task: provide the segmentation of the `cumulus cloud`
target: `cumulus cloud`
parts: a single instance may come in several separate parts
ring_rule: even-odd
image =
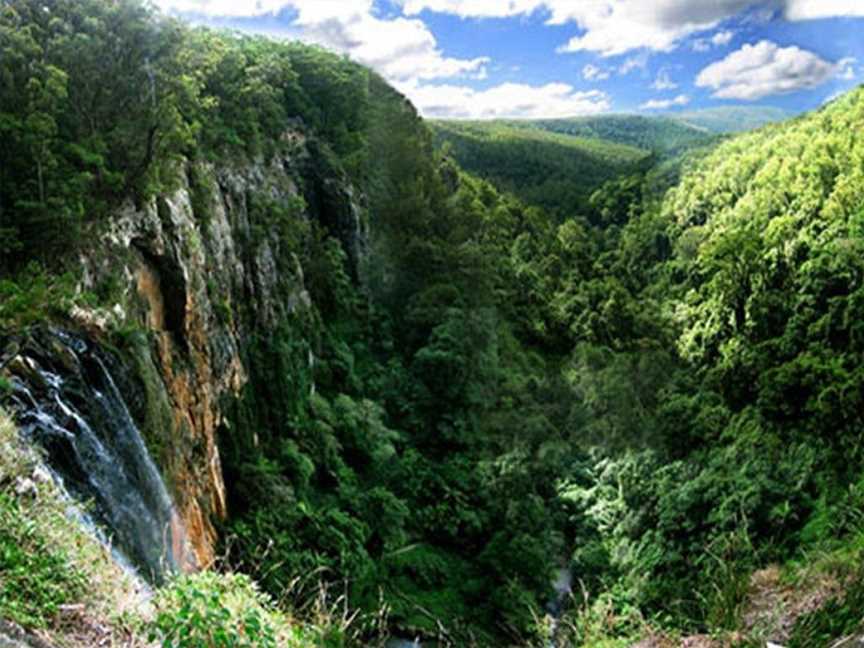
[[[860,0],[786,0],[785,15],[787,19],[795,21],[839,17],[864,17],[864,3]]]
[[[435,118],[478,119],[511,118],[556,118],[607,112],[611,106],[608,95],[598,90],[578,91],[571,85],[563,83],[552,83],[540,86],[512,83],[506,83],[484,90],[478,90],[465,86],[445,84],[439,85],[426,85],[401,88],[412,100],[425,117]]]
[[[657,51],[672,51],[684,38],[715,28],[724,21],[750,9],[761,9],[768,18],[779,8],[786,19],[795,21],[848,16],[864,17],[864,0],[398,0],[407,15],[415,15],[425,10],[451,14],[465,18],[479,18],[527,16],[542,12],[549,24],[575,23],[584,33],[574,37],[560,48],[559,52],[591,51],[606,56],[619,55],[641,47]],[[734,34],[729,31],[722,31],[711,38],[700,38],[691,45],[697,52],[728,44]]]
[[[712,44],[719,47],[729,44],[734,36],[734,32],[730,30],[722,30],[724,31],[717,32],[710,40]]]
[[[483,67],[489,62],[489,58],[460,59],[445,57],[438,47],[435,38],[422,21],[399,17],[391,20],[381,20],[367,13],[348,18],[331,18],[321,21],[304,21],[302,17],[298,22],[302,28],[301,39],[317,43],[347,54],[353,59],[377,70],[390,80],[396,82],[414,78],[421,79],[447,78],[472,73],[483,77]]]
[[[560,48],[560,52],[593,51],[605,56],[619,55],[634,49],[644,48],[663,51],[674,49],[682,38],[714,27],[724,20],[757,3],[761,0],[480,0],[399,0],[406,15],[416,15],[425,10],[451,14],[465,18],[481,18],[523,16],[542,12],[549,24],[575,23],[584,33],[573,38]]]
[[[659,91],[672,90],[677,88],[678,84],[671,80],[668,68],[663,67],[659,70],[656,78],[651,87],[654,89]]]
[[[672,51],[682,39],[695,33],[712,29],[724,20],[754,5],[754,0],[714,0],[707,2],[688,0],[598,0],[594,2],[562,2],[557,16],[558,20],[567,19],[575,22],[586,32],[573,38],[561,48],[561,52],[573,52],[585,50],[597,52],[604,56],[618,55],[634,49],[643,48],[659,51]]]
[[[500,18],[521,15],[529,15],[549,4],[544,0],[397,0],[403,7],[405,14],[410,15],[415,15],[425,10],[441,13],[447,13],[465,18],[469,17],[480,18]]]
[[[287,9],[297,12],[289,26],[291,35],[346,54],[356,61],[374,68],[389,80],[396,83],[412,79],[437,79],[468,75],[478,78],[485,78],[489,57],[465,59],[447,57],[441,51],[433,34],[421,20],[402,17],[382,19],[373,15],[373,0],[257,0],[245,4],[228,0],[157,0],[157,4],[165,10],[180,13],[224,17],[249,17],[275,14]]]
[[[691,44],[691,50],[702,53],[710,51],[713,47],[721,47],[729,44],[734,36],[734,32],[730,30],[725,30],[718,32],[709,38],[699,38],[694,40]]]
[[[415,17],[424,11],[440,12],[465,18],[503,18],[517,16],[543,15],[549,25],[575,24],[581,32],[557,49],[561,53],[588,51],[609,57],[640,49],[669,52],[674,49],[686,38],[715,28],[724,21],[750,8],[768,8],[770,14],[779,7],[786,19],[798,21],[841,16],[864,16],[864,0],[424,0],[395,0],[401,7],[405,18]],[[248,3],[229,0],[156,0],[158,5],[169,10],[208,16],[241,17],[275,14],[289,8],[299,13],[296,23],[301,29],[301,36],[312,36],[316,42],[344,51],[364,63],[380,66],[386,57],[362,58],[345,44],[357,42],[345,39],[367,36],[372,27],[380,28],[382,42],[399,28],[419,34],[421,30],[410,21],[384,20],[374,17],[372,0],[254,0]],[[444,63],[435,59],[444,57],[433,48],[422,53],[415,50],[413,61],[420,61],[426,74],[463,73],[466,69],[451,59]],[[734,33],[727,30],[708,38],[699,38],[691,44],[692,49],[701,52],[729,43]],[[350,31],[343,28],[361,16],[363,25]],[[481,63],[475,63],[466,70],[476,70]],[[392,61],[399,52],[393,52],[387,60]]]
[[[583,78],[589,81],[601,81],[609,79],[611,75],[609,71],[598,67],[592,64],[588,64],[583,67],[582,73]]]
[[[645,53],[628,58],[618,67],[618,73],[621,75],[626,75],[637,69],[645,70],[648,63],[648,55]]]
[[[824,60],[814,53],[794,46],[783,48],[770,41],[764,40],[754,45],[748,44],[702,70],[696,79],[696,86],[714,89],[713,97],[727,99],[756,100],[769,95],[783,94],[816,87],[832,78],[838,71],[838,64]]]
[[[672,107],[689,105],[690,99],[687,95],[682,94],[672,99],[666,99],[662,100],[656,99],[647,101],[640,106],[640,109],[645,110],[662,110],[671,108]]]
[[[854,57],[848,57],[840,60],[836,64],[838,72],[837,73],[838,78],[848,81],[854,80],[856,77],[855,65],[858,60]]]
[[[672,51],[684,38],[715,28],[724,21],[750,8],[764,8],[770,16],[778,7],[787,19],[796,21],[843,16],[864,16],[864,1],[860,0],[395,0],[401,7],[405,17],[414,17],[426,10],[468,18],[502,18],[520,16],[542,15],[548,24],[574,24],[583,32],[559,48],[559,52],[592,51],[604,56],[618,55],[641,48],[657,51]],[[156,0],[157,4],[168,9],[201,15],[235,17],[275,14],[285,9],[293,9],[299,13],[298,23],[307,26],[321,25],[333,21],[344,24],[350,17],[361,15],[372,18],[373,0],[254,0],[246,3],[229,0]],[[725,45],[733,34],[723,30],[711,38],[700,38],[691,45],[695,51],[707,51],[712,46]]]
[[[228,0],[156,0],[155,4],[166,11],[175,11],[181,13],[226,17],[239,17],[258,16],[277,13],[293,3],[285,0],[257,0],[245,3]],[[358,4],[363,4],[366,0],[359,0]]]

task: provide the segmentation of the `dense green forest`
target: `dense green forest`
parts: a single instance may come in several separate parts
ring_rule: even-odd
[[[639,175],[647,177],[647,183],[658,196],[678,181],[682,165],[687,158],[695,156],[716,143],[718,136],[670,118],[627,115],[607,115],[598,117],[545,120],[468,122],[460,121],[431,121],[437,146],[447,145],[447,154],[453,157],[464,170],[489,181],[500,191],[513,194],[527,204],[541,207],[553,217],[562,220],[573,217],[584,217],[596,223],[600,217],[593,196],[605,183],[628,182]],[[622,196],[622,191],[600,192]]]
[[[678,181],[680,169],[686,158],[715,145],[724,134],[750,130],[788,117],[782,110],[765,107],[738,107],[708,109],[677,114],[673,116],[605,115],[565,119],[470,121],[430,121],[437,145],[449,145],[448,153],[467,171],[490,181],[501,191],[512,193],[527,203],[542,207],[555,217],[591,216],[590,196],[606,182],[628,176],[637,171],[650,172],[652,185],[659,194]]]
[[[720,142],[672,120],[612,119],[550,122],[533,129],[424,123],[410,104],[370,70],[316,47],[183,26],[134,1],[58,0],[45,12],[41,1],[10,0],[0,14],[0,319],[5,329],[54,317],[76,276],[76,250],[111,223],[123,201],[142,202],[173,187],[198,164],[237,165],[278,155],[286,125],[304,129],[362,193],[370,244],[355,276],[345,249],[325,226],[291,218],[291,206],[259,202],[301,263],[312,306],[270,330],[256,330],[248,350],[252,375],[220,441],[230,509],[222,533],[228,565],[250,575],[282,606],[299,578],[328,586],[361,614],[360,646],[379,637],[382,608],[388,630],[459,646],[548,645],[549,623],[543,621],[556,569],[569,566],[579,586],[561,622],[560,645],[622,645],[649,629],[678,633],[740,630],[752,571],[774,563],[793,567],[819,550],[850,592],[797,620],[792,645],[808,646],[855,629],[854,602],[862,597],[864,352],[864,90],[854,91],[814,114]],[[335,631],[324,645],[347,645]],[[110,342],[122,348],[127,330]],[[110,300],[109,290],[86,299]]]
[[[554,131],[506,122],[438,122],[432,123],[437,145],[448,144],[450,153],[464,170],[489,180],[503,191],[513,193],[527,203],[542,207],[556,216],[565,217],[576,207],[586,204],[591,194],[607,181],[651,166],[651,151],[632,145],[625,136],[619,139],[604,138],[593,131],[563,135]],[[697,133],[695,138],[702,140],[703,136]]]

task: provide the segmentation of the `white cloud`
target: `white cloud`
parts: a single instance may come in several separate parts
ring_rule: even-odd
[[[663,67],[659,70],[656,78],[651,87],[654,89],[659,91],[672,90],[677,88],[678,84],[671,80],[668,68]]]
[[[640,107],[641,110],[662,110],[677,106],[683,106],[689,104],[690,98],[686,95],[681,94],[673,99],[663,100],[650,100],[644,103]]]
[[[598,52],[605,56],[618,55],[633,49],[644,48],[659,51],[672,51],[682,39],[692,34],[714,28],[721,22],[754,4],[754,0],[712,0],[708,2],[689,0],[596,0],[589,2],[569,2],[562,0],[554,4],[559,5],[557,15],[553,11],[553,19],[568,19],[577,23],[586,32],[570,40],[560,51],[567,52],[586,50]]]
[[[578,91],[571,85],[563,83],[552,83],[541,86],[535,86],[513,83],[505,83],[486,90],[476,90],[470,87],[455,85],[411,85],[399,88],[408,95],[424,116],[434,118],[479,119],[510,118],[556,118],[607,112],[611,106],[608,94],[597,90]]]
[[[848,16],[864,17],[864,0],[398,0],[407,15],[415,15],[425,10],[440,12],[467,18],[527,16],[543,11],[549,24],[575,23],[584,33],[574,37],[560,48],[559,52],[593,51],[605,56],[619,55],[635,49],[645,48],[656,51],[672,51],[685,38],[714,28],[724,21],[750,8],[761,8],[764,19],[770,19],[779,7],[789,21]],[[729,43],[734,34],[728,30],[720,32],[710,39],[699,39],[692,44],[694,51],[708,51],[711,45],[719,47]]]
[[[308,42],[316,43],[348,55],[353,59],[375,69],[392,82],[397,83],[413,79],[438,79],[469,75],[475,78],[485,78],[489,57],[463,59],[446,57],[440,49],[434,36],[422,21],[403,17],[381,19],[373,15],[373,0],[257,0],[245,4],[228,0],[157,0],[158,6],[169,11],[227,17],[254,16],[277,13],[287,8],[296,10],[296,19],[289,25],[290,34]]]
[[[400,17],[392,20],[381,20],[369,14],[363,14],[345,19],[333,18],[322,21],[306,22],[301,15],[298,24],[302,25],[301,39],[317,43],[347,54],[353,59],[375,69],[394,82],[410,79],[424,79],[447,78],[466,74],[483,75],[483,67],[489,62],[489,58],[460,59],[445,57],[437,45],[436,39],[422,21]]]
[[[854,80],[856,77],[855,65],[858,60],[854,57],[847,57],[838,61],[836,65],[838,71],[837,74],[838,78],[848,81]]]
[[[845,16],[864,16],[864,0],[396,0],[407,17],[415,16],[426,10],[469,18],[501,18],[542,14],[550,25],[574,24],[583,32],[559,48],[560,52],[592,51],[605,56],[619,55],[640,48],[658,51],[672,51],[685,38],[714,28],[724,21],[749,8],[762,7],[770,16],[779,7],[787,19],[796,21]],[[155,0],[163,8],[214,16],[256,16],[276,13],[289,7],[301,14],[297,24],[312,26],[334,21],[344,23],[352,16],[363,15],[372,18],[373,0],[256,0],[244,2],[233,0]],[[722,31],[710,39],[700,38],[691,45],[695,51],[707,51],[711,44],[718,47],[729,43],[732,32]]]
[[[712,44],[718,47],[724,46],[729,44],[734,36],[734,32],[730,30],[722,30],[724,31],[717,32],[710,40]]]
[[[155,0],[156,5],[166,11],[175,11],[181,13],[192,13],[210,16],[235,17],[257,16],[270,14],[274,14],[293,4],[290,0],[256,0],[252,2],[238,2],[230,0]],[[367,0],[360,0],[355,4],[362,5]]]
[[[455,15],[465,18],[500,18],[521,15],[529,15],[548,4],[543,0],[396,0],[402,5],[405,15],[415,15],[425,10]]]
[[[625,60],[618,68],[619,75],[626,75],[636,69],[640,69],[644,71],[646,69],[648,62],[648,57],[647,53],[643,53],[636,56],[631,57]]]
[[[822,59],[814,53],[794,46],[783,48],[770,41],[764,40],[754,45],[748,44],[702,70],[696,80],[696,86],[714,89],[713,97],[728,99],[754,100],[771,95],[788,93],[816,87],[833,77],[838,71],[838,65]]]
[[[609,79],[611,75],[609,71],[588,63],[583,68],[582,72],[583,78],[589,81],[601,81]]]
[[[502,18],[520,15],[527,16],[542,11],[547,18],[547,23],[559,25],[574,23],[586,33],[573,38],[560,48],[559,52],[593,51],[605,56],[619,55],[640,48],[670,52],[686,36],[713,28],[724,20],[753,5],[767,0],[396,0],[401,4],[406,15],[416,15],[425,10],[451,14],[464,18]]]
[[[785,15],[787,19],[795,21],[839,17],[864,17],[864,3],[860,0],[786,0]]]
[[[714,47],[721,47],[729,44],[734,36],[734,32],[730,30],[725,30],[715,33],[711,38],[699,38],[694,40],[691,44],[691,50],[702,53],[710,51]]]

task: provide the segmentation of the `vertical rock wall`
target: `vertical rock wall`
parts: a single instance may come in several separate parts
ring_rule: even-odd
[[[354,277],[363,247],[360,213],[348,180],[300,131],[285,135],[284,152],[270,162],[221,167],[187,165],[176,190],[139,207],[127,206],[107,231],[96,237],[83,260],[86,271],[81,289],[111,291],[115,304],[109,310],[75,312],[79,324],[96,336],[107,336],[110,329],[125,331],[123,348],[136,384],[130,397],[134,414],[170,487],[199,566],[206,566],[213,561],[217,535],[214,523],[227,515],[225,486],[215,434],[223,422],[219,403],[238,395],[246,381],[245,350],[252,335],[273,329],[283,317],[310,304],[299,259],[282,233],[286,224],[271,222],[261,204],[274,204],[298,223],[315,220],[341,241],[350,260]]]

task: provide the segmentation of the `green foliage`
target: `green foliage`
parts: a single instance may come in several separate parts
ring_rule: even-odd
[[[824,526],[820,505],[850,473],[837,461],[857,421],[854,310],[838,298],[860,284],[857,247],[848,237],[817,255],[812,236],[805,247],[812,260],[783,246],[784,266],[770,245],[787,245],[789,226],[760,218],[738,219],[710,193],[730,182],[716,154],[693,156],[685,179],[663,204],[649,187],[654,173],[613,177],[582,203],[586,217],[559,222],[432,157],[429,136],[404,107],[382,102],[375,117],[388,125],[387,134],[371,128],[368,145],[380,163],[373,172],[369,207],[378,220],[372,242],[376,267],[368,269],[370,301],[355,292],[338,246],[325,238],[308,265],[313,302],[322,320],[304,334],[317,359],[311,369],[298,349],[291,380],[317,385],[314,396],[295,384],[254,412],[291,405],[251,429],[284,430],[245,467],[251,502],[281,494],[280,505],[253,506],[235,528],[247,555],[273,566],[267,577],[275,588],[278,571],[259,538],[276,538],[279,558],[300,570],[321,567],[351,576],[352,596],[362,602],[383,587],[396,626],[432,634],[441,618],[451,631],[526,637],[538,631],[533,617],[545,600],[556,557],[568,554],[588,593],[622,620],[621,633],[634,633],[642,616],[657,616],[681,631],[733,629],[740,621],[753,568],[793,556],[805,539],[843,533]],[[838,444],[813,444],[814,415],[836,431]],[[793,260],[804,262],[807,280],[791,287],[771,267],[788,272]],[[256,392],[270,393],[286,370],[271,369]],[[772,341],[780,312],[797,328]],[[800,305],[791,311],[781,291],[788,289]],[[285,352],[267,351],[261,369]],[[586,611],[581,622],[589,633],[594,613]],[[756,164],[738,161],[736,172]],[[802,330],[814,339],[802,347]],[[360,491],[376,495],[370,505]]]
[[[269,156],[290,145],[283,137],[286,129],[304,122],[314,129],[356,175],[361,175],[368,146],[364,134],[369,110],[370,71],[319,48],[188,27],[160,15],[143,0],[59,2],[47,9],[35,0],[4,2],[0,16],[0,134],[6,144],[0,154],[0,270],[16,270],[32,259],[56,263],[59,252],[74,249],[81,231],[108,217],[120,202],[130,198],[139,202],[178,185],[182,158],[205,160]],[[205,222],[209,214],[208,190],[193,164],[189,176],[194,213]],[[105,55],[115,50],[121,43],[125,56]]]
[[[542,206],[562,218],[577,215],[591,193],[607,180],[643,166],[650,156],[649,152],[635,147],[599,139],[592,133],[574,136],[502,122],[433,122],[437,143],[447,143],[447,150],[465,170],[491,180],[501,191],[509,191],[528,203]]]
[[[315,597],[319,586],[371,615],[384,606],[393,627],[461,644],[500,645],[538,640],[553,573],[564,562],[572,567],[588,599],[569,616],[574,641],[602,641],[605,621],[621,636],[635,635],[647,617],[683,631],[730,629],[740,621],[751,570],[854,533],[861,513],[864,316],[864,150],[857,134],[864,125],[864,91],[855,91],[812,116],[725,141],[709,153],[713,138],[678,121],[627,116],[515,123],[424,125],[414,109],[372,72],[319,48],[181,26],[134,0],[43,3],[11,0],[0,11],[0,204],[0,270],[21,274],[0,284],[0,326],[22,327],[73,301],[72,280],[26,264],[35,258],[53,259],[62,234],[98,226],[122,199],[145,200],[176,186],[185,168],[195,217],[206,224],[214,208],[211,165],[275,158],[285,164],[302,138],[331,175],[352,179],[363,198],[369,253],[358,256],[331,205],[319,205],[316,171],[303,176],[310,205],[274,201],[268,188],[245,196],[251,223],[240,244],[250,255],[272,238],[276,273],[296,279],[279,312],[291,312],[266,330],[249,320],[247,307],[210,293],[220,319],[244,329],[249,382],[237,402],[227,402],[219,441],[231,513],[224,530],[229,558],[273,596]],[[204,575],[177,581],[163,596],[155,630],[167,646],[278,645],[283,625],[245,577]],[[858,595],[854,589],[828,613],[800,623],[801,645],[841,630]],[[31,575],[60,578],[51,552],[40,552]],[[433,147],[447,140],[455,160],[490,181],[468,176]],[[381,629],[364,618],[361,643]],[[104,56],[114,42],[124,44],[125,57]],[[307,223],[300,212],[320,214],[321,222]],[[109,298],[117,288],[105,284],[97,297]],[[10,561],[32,560],[9,549]]]
[[[830,645],[837,640],[859,632],[864,628],[860,612],[864,606],[864,582],[859,573],[843,594],[833,598],[818,609],[807,613],[796,621],[789,644],[790,648],[803,648],[820,645]]]
[[[0,329],[13,330],[22,328],[44,320],[46,315],[63,315],[73,304],[87,299],[87,295],[76,295],[74,278],[68,274],[58,276],[51,274],[38,264],[32,262],[14,279],[0,279]]]
[[[277,644],[278,620],[274,618],[273,603],[259,591],[248,577],[236,574],[218,575],[207,571],[191,576],[180,577],[160,592],[156,602],[157,613],[152,625],[150,640],[159,640],[164,648],[276,648]]]
[[[74,600],[82,594],[85,583],[84,576],[69,565],[67,556],[47,541],[40,527],[22,511],[14,499],[5,493],[0,493],[0,616],[27,627],[42,627],[48,624],[58,612],[59,606]]]

